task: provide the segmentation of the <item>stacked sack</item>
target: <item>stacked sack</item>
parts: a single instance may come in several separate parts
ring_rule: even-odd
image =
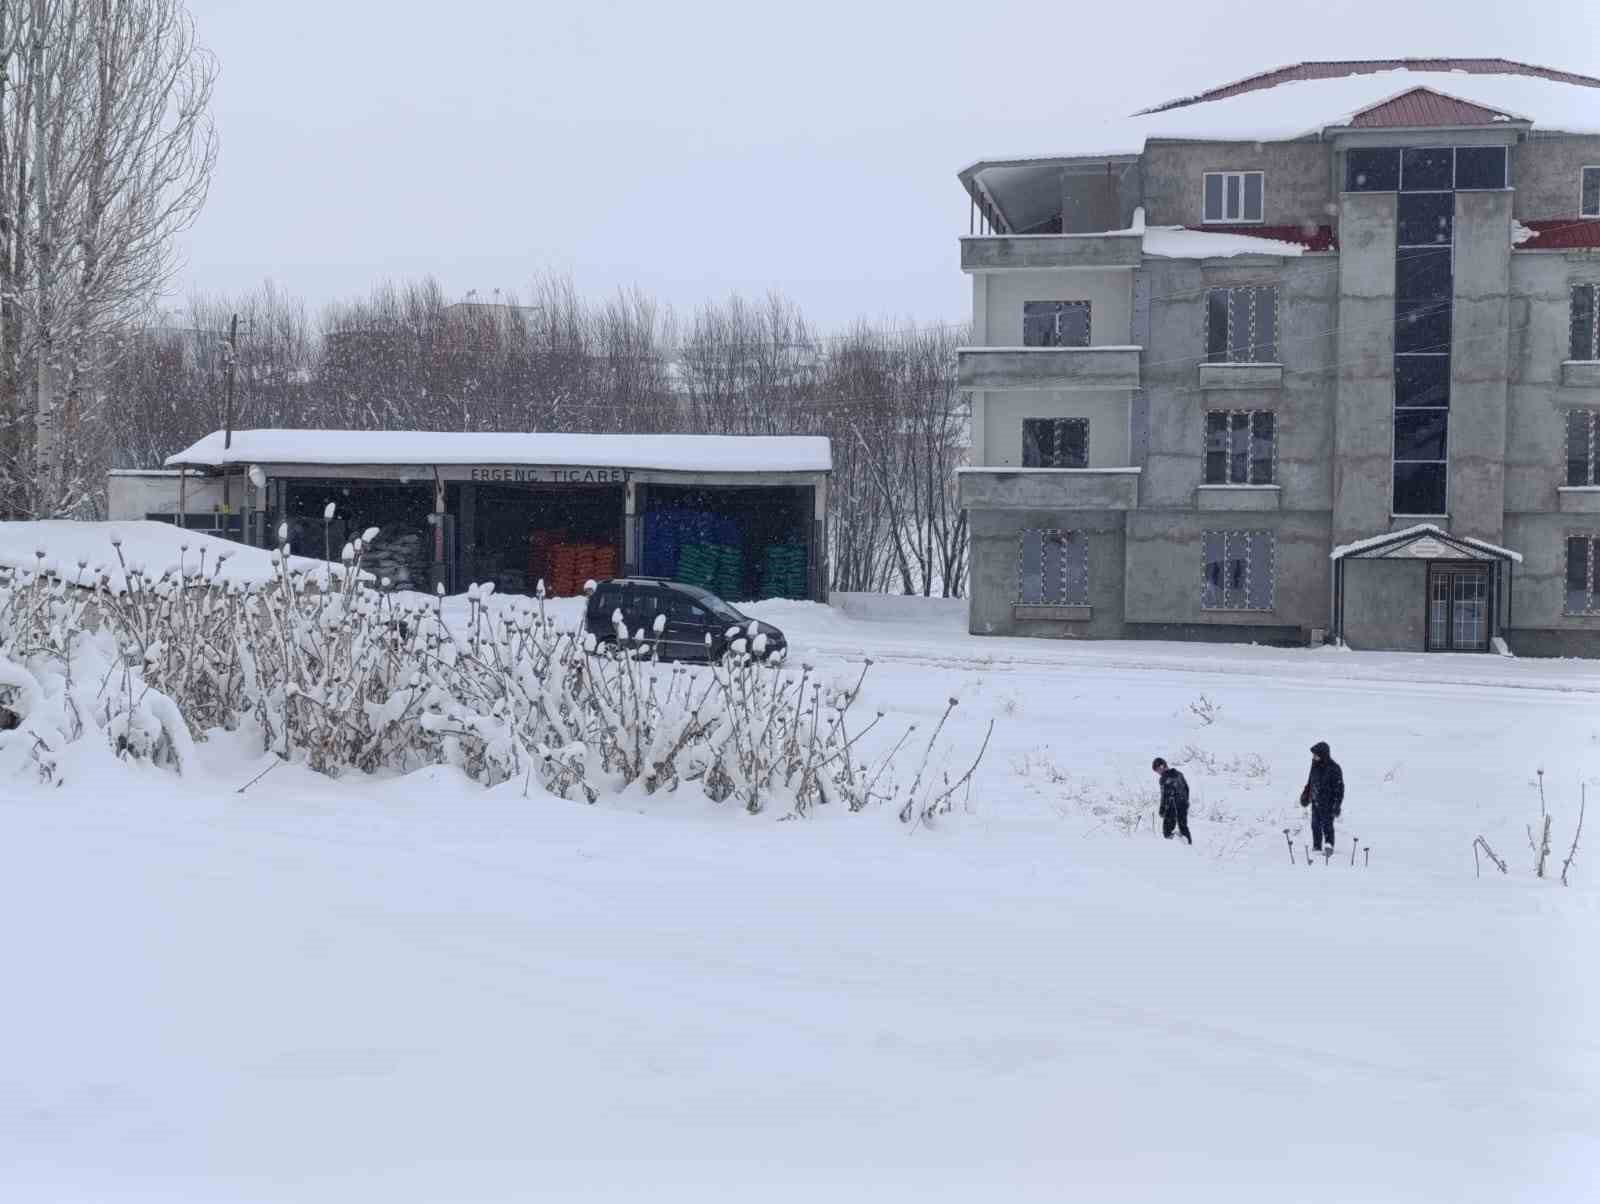
[[[429,549],[421,531],[402,527],[386,527],[381,529],[370,549],[364,551],[362,567],[381,581],[387,577],[393,588],[426,590],[429,577]]]
[[[770,545],[765,553],[758,591],[758,598],[802,598],[806,597],[807,557],[805,545],[796,543]]]
[[[558,543],[552,548],[550,559],[550,575],[546,578],[547,592],[553,597],[570,597],[580,595],[586,582],[592,579],[598,581],[617,575],[618,556],[616,546],[596,543]]]

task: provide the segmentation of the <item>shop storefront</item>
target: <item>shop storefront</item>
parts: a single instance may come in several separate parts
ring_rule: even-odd
[[[337,556],[343,544],[370,527],[379,528],[365,563],[396,588],[463,590],[470,583],[492,581],[502,592],[532,593],[541,580],[555,597],[579,593],[585,580],[626,574],[660,576],[697,583],[733,601],[773,597],[826,599],[825,530],[831,451],[825,437],[515,434],[271,430],[214,434],[168,460],[166,472],[116,474],[111,481],[112,518],[155,518],[236,533],[261,546],[285,523],[296,554]]]

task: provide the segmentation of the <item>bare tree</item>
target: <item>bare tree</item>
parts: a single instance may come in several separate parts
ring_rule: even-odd
[[[0,412],[5,416],[0,458],[8,512],[42,515],[74,513],[99,489],[103,441],[94,439],[105,368],[125,346],[124,336],[170,281],[178,265],[174,238],[195,219],[205,198],[218,144],[207,113],[216,71],[213,57],[198,44],[190,15],[179,0],[0,0],[0,297]]]

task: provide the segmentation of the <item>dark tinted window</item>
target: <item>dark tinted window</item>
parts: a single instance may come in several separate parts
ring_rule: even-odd
[[[1450,403],[1450,358],[1446,355],[1400,356],[1395,359],[1395,406],[1443,407]]]
[[[1600,167],[1587,167],[1582,170],[1581,187],[1581,215],[1586,216],[1600,216]]]
[[[1568,413],[1567,430],[1567,472],[1566,485],[1571,486],[1587,486],[1592,484],[1592,442],[1593,415],[1590,411],[1575,410]]]
[[[1453,186],[1453,149],[1448,147],[1438,148],[1408,148],[1402,151],[1402,164],[1401,187],[1403,191],[1436,190],[1449,191]]]
[[[1089,423],[1084,417],[1063,419],[1025,419],[1023,423],[1023,466],[1035,468],[1087,468]]]
[[[1413,463],[1397,462],[1394,466],[1394,512],[1399,515],[1414,516],[1436,516],[1445,514],[1446,494],[1446,465],[1442,463]]]
[[[1593,595],[1590,589],[1590,539],[1585,537],[1568,537],[1567,542],[1566,575],[1567,613],[1584,613],[1590,609]]]
[[[1207,292],[1207,358],[1209,362],[1227,362],[1229,358],[1229,289],[1212,289]]]
[[[1424,250],[1409,248],[1399,251],[1396,260],[1396,300],[1402,302],[1430,302],[1441,304],[1450,302],[1452,295],[1452,251],[1448,247],[1438,250]]]
[[[1596,286],[1591,284],[1573,286],[1571,293],[1571,325],[1570,358],[1577,360],[1593,360],[1600,357],[1596,351]]]
[[[1457,190],[1478,189],[1500,189],[1506,187],[1506,148],[1498,146],[1492,147],[1456,147],[1455,186]]]
[[[1356,192],[1387,192],[1398,191],[1400,155],[1398,148],[1348,150],[1346,157],[1346,190]]]
[[[1204,478],[1206,484],[1228,484],[1230,429],[1229,414],[1225,412],[1212,412],[1207,415]]]
[[[1444,352],[1449,350],[1452,312],[1450,304],[1396,302],[1395,349],[1396,354],[1427,352]]]
[[[1256,412],[1252,416],[1250,448],[1250,484],[1265,485],[1274,483],[1275,467],[1274,449],[1275,437],[1275,415],[1271,412]]]
[[[601,586],[592,597],[589,605],[590,613],[608,618],[611,614],[620,605],[621,593],[620,588],[613,586]]]
[[[1451,245],[1453,238],[1454,195],[1449,193],[1435,194],[1401,195],[1398,202],[1398,245],[1402,247]]]
[[[1395,415],[1395,439],[1394,458],[1398,461],[1426,461],[1446,459],[1446,436],[1447,412],[1442,410],[1398,410]]]

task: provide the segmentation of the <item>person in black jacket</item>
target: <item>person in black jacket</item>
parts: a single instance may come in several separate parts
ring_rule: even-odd
[[[1186,780],[1179,770],[1169,767],[1164,759],[1158,757],[1152,763],[1152,769],[1159,776],[1161,793],[1160,814],[1163,824],[1163,836],[1168,839],[1172,838],[1175,828],[1189,844],[1193,843],[1187,822],[1189,791]]]
[[[1301,796],[1300,804],[1311,808],[1313,849],[1321,852],[1325,843],[1330,852],[1334,845],[1334,820],[1340,816],[1344,794],[1344,782],[1341,767],[1332,759],[1329,745],[1325,742],[1319,742],[1310,749],[1313,758],[1309,776]]]

